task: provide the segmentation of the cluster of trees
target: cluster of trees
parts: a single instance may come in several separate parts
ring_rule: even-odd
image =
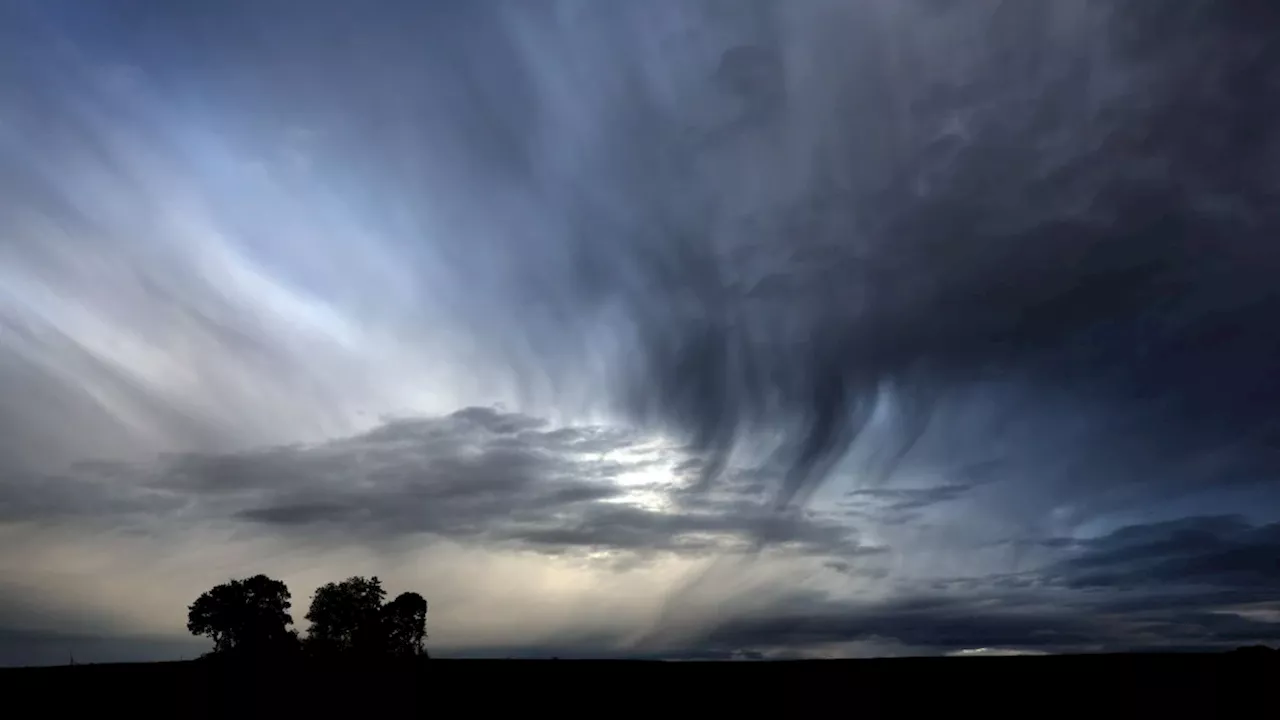
[[[343,581],[324,585],[316,590],[305,618],[312,624],[304,638],[292,626],[290,591],[283,582],[260,575],[220,584],[202,594],[189,607],[187,628],[193,635],[207,637],[214,642],[213,655],[218,656],[302,653],[324,658],[425,656],[427,601],[415,592],[403,592],[388,603],[379,578],[354,576]]]

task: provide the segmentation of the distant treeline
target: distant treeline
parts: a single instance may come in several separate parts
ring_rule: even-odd
[[[415,592],[402,593],[389,602],[378,578],[354,576],[340,582],[326,584],[315,591],[305,619],[311,623],[305,638],[292,628],[291,595],[285,583],[261,574],[221,584],[200,595],[189,607],[187,627],[193,635],[207,637],[215,643],[210,657],[231,657],[292,654],[326,658],[425,657],[427,601]]]

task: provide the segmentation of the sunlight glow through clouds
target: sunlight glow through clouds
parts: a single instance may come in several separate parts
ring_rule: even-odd
[[[600,455],[600,461],[616,461],[633,468],[620,473],[611,480],[628,491],[616,498],[610,499],[605,502],[625,503],[654,512],[666,512],[674,508],[670,493],[684,482],[673,473],[673,466],[680,459],[670,443],[659,438],[652,438],[646,442],[621,450],[616,450]]]

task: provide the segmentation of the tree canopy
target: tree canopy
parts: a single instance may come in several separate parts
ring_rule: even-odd
[[[355,576],[339,582],[325,584],[316,590],[306,617],[311,624],[307,640],[316,652],[328,654],[372,654],[382,652],[381,609],[386,593],[377,577],[367,578]]]
[[[340,582],[329,582],[315,591],[306,618],[311,624],[304,648],[316,657],[406,657],[427,656],[425,651],[427,601],[416,592],[404,592],[385,604],[386,593],[378,577],[354,576]],[[214,641],[214,654],[276,652],[285,647],[296,648],[300,645],[296,632],[286,628],[291,624],[289,591],[284,583],[260,574],[244,580],[233,580],[205,592],[189,607],[188,628],[195,635],[208,637]]]
[[[397,656],[417,656],[426,654],[424,643],[426,636],[425,624],[428,606],[427,601],[419,594],[412,592],[404,592],[383,607],[383,621],[388,642],[388,653]]]
[[[294,622],[290,614],[291,594],[284,583],[260,574],[241,580],[234,580],[218,585],[201,595],[189,607],[187,628],[193,635],[209,637],[214,643],[214,653],[229,653],[234,651],[257,652],[279,649],[297,641],[296,634],[287,628]]]

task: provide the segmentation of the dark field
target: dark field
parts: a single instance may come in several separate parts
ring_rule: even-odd
[[[920,709],[968,714],[1056,715],[1067,706],[1106,716],[1157,711],[1164,715],[1276,717],[1280,670],[1276,657],[1178,654],[1035,657],[932,658],[833,661],[712,663],[697,662],[433,660],[395,665],[340,666],[311,664],[234,666],[195,662],[0,669],[0,694],[19,711],[6,717],[296,717],[344,717],[518,714],[574,716],[661,711],[677,715],[718,709],[733,715],[813,713],[875,717]]]

